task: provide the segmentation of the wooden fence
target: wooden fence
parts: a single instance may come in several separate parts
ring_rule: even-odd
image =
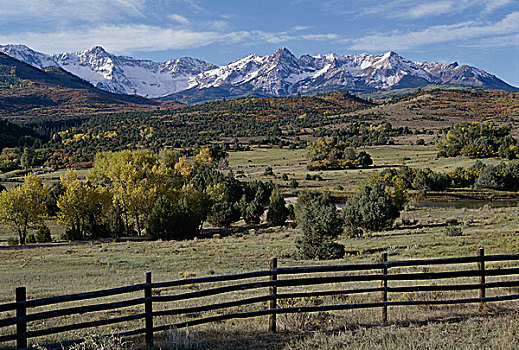
[[[283,314],[368,308],[381,308],[381,321],[388,322],[388,307],[411,305],[442,305],[478,303],[480,311],[484,311],[488,302],[519,300],[519,291],[514,288],[519,286],[519,279],[491,282],[484,280],[488,276],[511,276],[519,274],[519,267],[510,267],[495,269],[485,269],[485,262],[519,261],[519,254],[485,256],[481,247],[476,256],[469,257],[421,260],[389,261],[385,252],[380,263],[301,267],[278,267],[276,258],[270,258],[270,270],[250,272],[232,275],[206,277],[153,283],[150,272],[145,273],[145,283],[112,289],[31,300],[27,300],[25,287],[16,288],[16,302],[0,304],[0,312],[15,311],[16,316],[0,319],[0,328],[14,326],[13,334],[0,335],[0,348],[4,342],[15,341],[17,349],[27,349],[27,339],[76,330],[144,319],[144,328],[119,333],[115,336],[127,336],[145,334],[146,346],[152,349],[154,341],[154,333],[175,327],[180,328],[224,320],[262,316],[268,316],[268,331],[276,332],[276,315]],[[51,328],[34,330],[27,329],[29,322],[92,312],[119,309],[137,305],[144,305],[144,312],[94,321],[75,323]],[[206,305],[153,311],[153,304],[198,298],[267,287],[269,292],[262,295]],[[379,301],[342,304],[293,307],[278,307],[277,300],[297,298],[360,294],[377,292]],[[170,325],[154,326],[154,318],[169,315],[184,315],[266,302],[268,307],[253,311],[229,313],[203,317]],[[389,293],[464,291],[478,290],[478,297],[438,300],[389,300]],[[143,291],[142,297],[120,301],[31,313],[26,310],[43,306],[125,294]],[[278,288],[380,280],[380,287],[278,293]],[[478,268],[435,272],[403,272],[390,273],[390,268],[403,267],[423,267],[435,265],[446,265],[465,266],[473,262]],[[237,284],[219,286],[171,295],[161,295],[157,291],[177,287],[230,281],[241,281]],[[397,281],[450,280],[478,277],[477,283],[459,284],[397,285]],[[84,339],[77,339],[44,345],[51,348],[78,343]],[[505,287],[510,293],[486,297],[486,291],[492,288],[502,292]],[[268,276],[268,280],[248,282],[243,280]],[[341,273],[337,276],[314,276],[328,272]],[[297,276],[292,278],[280,278],[286,275]],[[365,273],[370,270],[376,273]]]

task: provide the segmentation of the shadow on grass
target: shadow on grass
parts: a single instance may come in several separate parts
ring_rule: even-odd
[[[327,330],[320,330],[282,331],[277,333],[259,332],[246,332],[238,330],[232,331],[220,330],[222,329],[198,331],[194,328],[192,329],[193,339],[197,345],[190,347],[180,347],[178,348],[208,349],[271,349],[276,350],[287,349],[287,345],[303,341],[307,338],[311,338],[315,336],[316,332],[322,333],[325,337],[335,336],[346,331],[356,333],[354,332],[370,329],[377,329],[391,331],[395,326],[400,328],[417,327],[425,326],[433,324],[457,324],[472,320],[479,320],[511,315],[518,314],[517,308],[510,308],[493,305],[489,305],[488,311],[484,313],[448,313],[450,314],[434,317],[430,317],[424,320],[415,320],[411,319],[395,321],[386,323],[364,323],[346,324],[336,328]],[[163,349],[177,348],[170,342],[168,342],[165,334],[160,337],[157,343],[161,345]]]

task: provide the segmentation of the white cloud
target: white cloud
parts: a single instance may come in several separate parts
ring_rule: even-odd
[[[253,31],[249,33],[251,33],[251,37],[253,40],[256,36],[259,40],[259,41],[263,41],[274,44],[278,44],[289,41],[298,39],[298,37],[290,34],[286,32],[271,32],[257,31]]]
[[[378,15],[388,18],[409,19],[417,19],[436,16],[447,15],[454,15],[468,11],[474,14],[487,14],[518,0],[458,0],[454,1],[450,0],[428,1],[424,0],[392,0],[394,1],[379,2],[374,5],[370,5],[361,9],[361,14],[369,16]]]
[[[488,12],[492,12],[500,8],[510,4],[514,0],[487,0],[486,3],[487,3],[485,7],[485,12],[490,13]]]
[[[295,26],[291,28],[291,31],[294,32],[302,31],[312,28],[309,26],[305,26],[297,25],[299,26]]]
[[[229,25],[228,21],[224,20],[213,20],[215,21],[210,21],[207,23],[208,27],[217,30],[224,30],[228,28],[229,26]]]
[[[328,33],[326,34],[309,34],[301,35],[301,38],[305,40],[322,41],[329,41],[338,40],[342,37],[334,33]]]
[[[170,19],[178,23],[183,24],[189,24],[190,22],[187,18],[178,14],[172,14],[168,16]]]
[[[309,40],[316,41],[335,40],[340,37],[335,34],[308,34],[300,36],[291,34],[287,32],[267,32],[256,30],[248,31],[223,32],[214,30],[200,31],[175,29],[144,25],[102,25],[84,30],[80,29],[45,33],[35,32],[27,32],[4,35],[0,35],[0,43],[22,43],[36,50],[48,53],[54,53],[83,50],[92,46],[99,45],[111,52],[118,54],[127,54],[137,51],[156,51],[180,49],[187,49],[205,46],[216,43],[224,45],[229,44],[263,42],[279,44],[293,40]]]
[[[440,2],[436,2],[421,4],[417,6],[410,9],[404,15],[413,18],[418,18],[430,16],[436,16],[447,13],[452,11],[453,6],[453,2],[442,1]]]
[[[490,36],[496,36],[514,33],[518,33],[519,12],[513,12],[500,21],[493,24],[483,24],[475,22],[466,22],[450,25],[440,25],[429,27],[423,30],[404,33],[396,31],[388,34],[384,33],[379,33],[365,36],[354,40],[351,49],[358,50],[378,51],[383,50],[397,50],[408,49],[425,45],[458,40],[457,41],[464,42],[470,39],[483,38]]]
[[[0,0],[0,16],[5,16],[9,19],[24,18],[22,19],[56,20],[62,22],[74,20],[78,20],[90,22],[98,22],[104,20],[111,20],[128,16],[142,16],[141,12],[145,5],[145,0],[83,0],[79,1],[73,0],[26,0],[22,1],[4,0]]]
[[[487,48],[496,47],[511,47],[509,46],[516,47],[519,51],[519,34],[512,34],[510,35],[498,36],[494,37],[490,37],[482,39],[464,45],[462,46],[471,47]]]
[[[11,43],[22,43],[37,50],[49,53],[80,50],[97,45],[101,45],[109,51],[120,54],[135,51],[156,51],[160,50],[193,48],[207,45],[217,42],[225,42],[227,35],[211,31],[200,32],[185,30],[179,30],[143,25],[128,25],[116,26],[105,25],[85,30],[78,30],[43,33],[30,32],[7,35],[0,35],[0,42]]]

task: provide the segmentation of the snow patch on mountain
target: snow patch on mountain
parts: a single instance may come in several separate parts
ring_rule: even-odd
[[[510,90],[514,88],[496,77],[482,70],[455,62],[451,64],[443,64],[432,62],[413,62],[391,51],[378,55],[365,54],[339,55],[335,54],[294,56],[286,47],[266,56],[251,55],[219,67],[201,60],[188,57],[172,59],[165,62],[157,62],[116,55],[106,52],[100,45],[87,50],[50,56],[35,51],[23,45],[0,45],[0,51],[39,68],[50,66],[57,66],[88,81],[97,87],[114,93],[133,94],[154,98],[161,97],[181,92],[217,88],[221,91],[228,91],[229,97],[236,97],[233,92],[272,96],[284,96],[299,93],[308,93],[325,89],[340,89],[354,91],[386,90],[404,87],[419,87],[429,84],[447,84]]]

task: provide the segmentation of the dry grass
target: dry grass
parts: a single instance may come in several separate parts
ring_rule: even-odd
[[[58,241],[64,227],[52,220],[47,222],[57,243],[17,249],[5,248],[6,240],[15,234],[7,227],[0,226],[0,254],[3,262],[0,266],[0,303],[13,301],[16,286],[27,286],[29,299],[123,286],[143,282],[145,271],[153,271],[153,281],[166,281],[190,277],[199,277],[267,269],[269,256],[278,256],[280,266],[305,266],[325,264],[374,262],[379,260],[381,252],[388,251],[390,260],[462,256],[473,256],[477,247],[485,247],[487,254],[519,253],[519,208],[497,208],[485,207],[481,209],[427,208],[410,206],[398,220],[417,222],[411,226],[400,226],[356,239],[340,238],[347,252],[345,259],[329,262],[298,261],[295,242],[301,233],[296,229],[280,228],[261,228],[257,232],[245,230],[234,235],[177,242],[87,242],[71,243]],[[380,310],[349,311],[318,313],[301,316],[279,316],[280,333],[274,336],[266,332],[266,317],[221,322],[190,328],[188,336],[183,329],[158,334],[158,345],[164,349],[200,348],[205,349],[402,349],[475,348],[479,342],[483,348],[509,349],[517,348],[518,308],[516,302],[492,305],[488,314],[478,315],[475,305],[465,306],[425,308],[415,307],[394,307],[389,310],[390,325],[380,324]],[[288,173],[290,178],[296,178],[303,188],[333,190],[339,193],[353,193],[363,180],[378,169],[321,172],[324,181],[305,181],[307,172],[303,150],[269,149],[231,153],[230,162],[234,172],[242,169],[249,179],[273,179],[262,174],[265,166],[272,166],[277,177],[272,180],[291,192],[286,181],[281,180],[281,174]],[[405,164],[411,166],[445,171],[457,166],[468,166],[473,160],[463,158],[451,159],[436,159],[433,146],[367,147],[377,165]],[[142,312],[142,306],[108,312],[88,314],[33,323],[31,327],[42,329],[47,327]],[[266,293],[266,289],[236,293],[175,304],[155,305],[156,310],[217,302]],[[292,301],[286,303],[335,303],[377,300],[378,296],[363,296]],[[91,334],[90,330],[34,339],[40,343],[76,338]],[[142,327],[143,321],[136,321],[119,327],[104,327],[95,330],[96,334],[106,334]],[[449,297],[449,293],[441,294],[390,294],[391,300]],[[460,224],[462,236],[445,236],[445,222],[456,219]],[[184,321],[185,317],[164,317],[155,321],[157,325]],[[161,295],[193,291],[197,286],[162,291]],[[135,349],[143,348],[142,339],[138,337],[125,344]],[[335,284],[321,288],[346,288],[346,284]],[[476,292],[462,292],[458,296],[474,297]],[[348,287],[376,286],[368,283],[357,283]],[[141,293],[132,293],[127,298],[142,297]],[[301,290],[297,288],[286,288],[279,292]],[[494,268],[503,268],[505,264],[493,264]],[[209,316],[209,312],[188,317]],[[266,305],[257,305],[252,307],[258,309]],[[105,298],[105,302],[119,298]],[[82,304],[70,303],[62,307]],[[3,313],[0,318],[13,314]],[[233,309],[246,311],[246,307]],[[467,279],[468,284],[476,281]]]
[[[401,218],[417,221],[425,227],[404,227],[374,233],[369,237],[357,239],[340,239],[346,246],[347,254],[344,259],[328,262],[298,261],[294,242],[299,234],[298,230],[269,228],[252,233],[177,242],[95,242],[80,244],[47,245],[17,250],[0,250],[4,262],[1,267],[0,303],[13,301],[15,286],[28,286],[28,299],[121,286],[143,282],[143,271],[152,270],[154,281],[164,281],[193,276],[198,277],[267,269],[269,256],[278,256],[280,266],[303,266],[340,263],[377,262],[382,251],[389,252],[389,260],[451,256],[474,256],[476,247],[485,247],[487,254],[514,253],[519,252],[519,208],[488,208],[481,209],[421,208],[405,211]],[[190,328],[190,336],[197,348],[246,349],[301,349],[341,347],[346,348],[420,348],[419,343],[431,337],[430,348],[460,348],[460,339],[469,339],[478,327],[489,330],[489,338],[479,338],[487,348],[501,343],[504,348],[514,343],[510,339],[514,333],[509,323],[517,327],[517,303],[502,303],[491,307],[489,316],[478,316],[476,305],[447,307],[394,307],[389,310],[390,326],[380,325],[380,310],[331,312],[311,314],[298,319],[291,316],[280,316],[279,326],[280,334],[273,336],[266,333],[266,317],[221,322]],[[106,313],[87,314],[35,323],[30,327],[45,328],[50,326],[125,315],[143,310],[140,306]],[[266,293],[266,289],[235,293],[179,303],[156,304],[156,310],[218,302]],[[377,295],[320,298],[319,304],[344,303],[379,300]],[[390,294],[390,300],[402,300],[447,297],[453,296],[446,292],[440,296],[429,293]],[[463,236],[446,237],[443,225],[449,218],[462,222]],[[103,334],[143,327],[141,320],[118,327],[105,327],[94,331]],[[37,339],[40,343],[85,336],[92,331],[77,332]],[[376,286],[372,283],[344,283],[312,288],[333,289]],[[185,287],[162,291],[161,295],[193,291],[200,287],[191,285]],[[187,320],[181,316],[157,318],[156,324],[167,324]],[[158,335],[158,344],[166,348],[174,348],[166,334]],[[233,309],[242,311],[263,308],[263,304]],[[458,297],[476,297],[476,291],[457,293]],[[192,318],[222,313],[217,311],[188,316]],[[142,347],[142,339],[137,338],[131,343],[137,348]],[[505,263],[495,263],[488,268],[504,268]],[[283,288],[280,292],[297,291],[301,288]],[[491,331],[492,327],[503,327],[502,333]],[[127,298],[140,297],[142,293],[133,293]],[[475,278],[459,282],[475,283]],[[102,301],[117,300],[117,298],[107,298]],[[466,348],[472,348],[469,341]]]

